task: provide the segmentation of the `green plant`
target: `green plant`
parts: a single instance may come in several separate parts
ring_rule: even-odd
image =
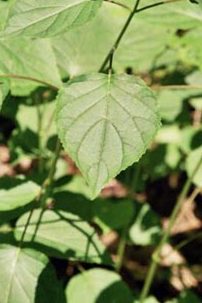
[[[10,149],[10,159],[2,162],[9,162],[10,176],[0,176],[0,264],[0,303],[43,303],[47,302],[68,303],[80,302],[89,303],[115,302],[144,303],[157,302],[157,298],[148,296],[155,280],[165,244],[171,242],[170,235],[185,200],[192,189],[191,202],[200,194],[202,183],[201,117],[202,71],[201,43],[202,13],[198,4],[182,0],[164,0],[160,1],[132,0],[57,0],[0,0],[0,105],[3,117],[13,129],[7,133],[6,124],[2,122],[1,143]],[[167,228],[163,228],[160,217],[145,200],[142,205],[138,193],[147,192],[146,185],[178,174],[177,198],[169,219]],[[137,285],[133,290],[124,282],[121,275],[127,248],[132,246],[152,248],[151,263],[147,273],[140,280],[142,290]],[[119,179],[122,192],[122,199],[104,197],[105,186],[115,178]],[[101,239],[113,232],[119,238],[114,251],[106,248]],[[185,291],[175,302],[187,302],[192,295],[197,303],[200,299],[196,295]],[[71,270],[80,272],[77,276],[65,271],[66,259]],[[63,259],[63,271],[56,263]],[[190,119],[191,108],[197,117]],[[66,157],[68,153],[76,166]]]

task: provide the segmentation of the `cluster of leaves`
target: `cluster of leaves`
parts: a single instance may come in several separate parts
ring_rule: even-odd
[[[114,262],[97,233],[105,235],[113,231],[120,235],[126,234],[127,245],[155,246],[162,233],[160,218],[146,202],[142,204],[133,199],[134,183],[137,191],[145,191],[147,184],[177,172],[190,176],[194,167],[201,155],[202,128],[200,122],[194,127],[190,115],[190,108],[201,111],[202,81],[202,58],[201,54],[202,12],[197,5],[183,0],[159,6],[136,14],[113,57],[113,71],[99,70],[135,4],[133,0],[108,1],[96,0],[0,0],[0,105],[3,118],[12,125],[12,131],[3,123],[0,140],[8,145],[11,153],[12,176],[0,178],[0,285],[0,303],[44,303],[48,302],[75,303],[82,301],[88,303],[116,302],[137,303],[139,289],[131,290],[119,274],[113,271]],[[122,199],[98,197],[105,185],[117,176],[128,190]],[[81,272],[70,279],[67,284],[65,273],[61,278],[56,275],[52,260],[73,260]],[[57,159],[55,147],[58,135],[65,150],[82,173],[67,174],[67,163],[64,153]],[[200,301],[192,292],[184,291],[181,296],[172,302]],[[202,187],[202,166],[193,179],[195,186]],[[169,89],[170,84],[189,85],[190,89]],[[99,266],[83,271],[81,264],[88,263],[99,264]],[[157,2],[142,0],[140,9]],[[149,296],[144,303],[156,303],[157,299]],[[137,75],[141,75],[154,87],[154,91]],[[143,156],[140,169],[135,163]],[[26,169],[22,164],[27,160],[31,161]],[[150,151],[145,153],[153,141]],[[160,130],[160,116],[163,124]],[[162,84],[168,86],[161,89]]]

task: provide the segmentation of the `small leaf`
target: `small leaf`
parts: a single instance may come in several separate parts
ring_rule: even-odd
[[[130,238],[134,244],[138,245],[142,245],[142,246],[155,244],[159,239],[159,237],[161,233],[161,227],[160,220],[156,213],[149,208],[151,207],[147,204],[141,204],[135,203],[136,209],[136,215],[134,219],[134,223],[131,227],[129,232]]]
[[[186,171],[189,177],[191,177],[193,173],[193,171],[197,164],[200,160],[202,157],[202,147],[200,147],[198,148],[193,150],[189,155],[186,161]],[[198,168],[197,172],[195,175],[193,179],[193,182],[196,186],[201,187],[202,187],[202,162],[199,168],[198,166]]]
[[[3,35],[21,34],[38,37],[48,37],[56,35],[66,31],[71,28],[76,26],[81,25],[86,22],[94,16],[101,4],[102,0],[33,0],[18,0],[13,7],[4,32],[3,31]]]
[[[80,302],[87,303],[105,303],[110,302],[123,303],[133,303],[134,299],[130,290],[126,285],[121,279],[121,278],[118,274],[111,271],[106,270],[102,269],[93,269],[84,272],[78,275],[71,279],[67,287],[66,291],[66,295],[68,303],[76,303]]]
[[[48,258],[41,253],[34,251],[30,249],[23,249],[9,245],[1,245],[0,248],[0,303],[30,303],[41,302],[46,303],[51,301],[49,300],[57,300],[57,292],[56,285],[58,286],[54,272],[51,268],[47,267],[48,263]],[[49,291],[44,295],[44,288]],[[65,301],[60,301],[62,303]],[[49,297],[48,292],[50,295]]]
[[[22,207],[28,204],[34,200],[38,195],[41,189],[38,185],[31,181],[28,181],[12,188],[7,190],[3,189],[0,189],[0,212],[9,211]]]
[[[62,258],[67,258],[85,261],[86,262],[93,262],[98,263],[107,262],[110,260],[105,255],[105,249],[99,240],[93,228],[80,218],[79,217],[63,211],[56,211],[48,210],[44,212],[40,210],[35,210],[24,238],[24,242],[33,242],[41,245],[41,248],[50,255]],[[17,223],[16,232],[16,238],[20,239],[27,221],[29,214],[26,214],[21,217]]]
[[[105,184],[122,170],[126,168],[133,163],[139,160],[153,139],[160,124],[159,117],[157,113],[156,102],[153,94],[143,81],[136,77],[125,75],[114,75],[110,76],[103,74],[93,74],[76,78],[70,82],[65,88],[61,90],[58,97],[57,110],[57,118],[58,133],[66,151],[73,159],[81,171],[85,179],[91,188],[93,198],[97,196]]]

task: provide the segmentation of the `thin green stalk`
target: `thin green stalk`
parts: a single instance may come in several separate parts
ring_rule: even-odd
[[[46,202],[51,190],[54,179],[54,175],[55,175],[57,161],[59,157],[61,149],[61,145],[59,139],[58,139],[56,144],[56,148],[53,156],[51,165],[49,173],[47,178],[44,182],[41,189],[40,193],[36,200],[36,202],[38,202],[40,203],[42,208],[44,209],[45,205]],[[19,247],[21,248],[23,244],[24,238],[26,234],[27,230],[33,215],[35,208],[35,207],[31,210],[26,223],[21,238],[19,242]]]
[[[61,145],[59,139],[58,139],[56,144],[56,148],[53,156],[51,165],[48,177],[47,178],[44,183],[44,190],[45,188],[44,194],[41,199],[41,207],[44,207],[47,199],[50,194],[52,188],[53,180],[54,182],[54,177],[56,169],[57,162],[60,154],[61,149]]]
[[[127,225],[123,228],[122,232],[118,247],[117,254],[117,261],[115,265],[116,270],[119,272],[121,269],[123,262],[125,252],[127,241],[127,235],[128,227]],[[130,184],[129,189],[128,197],[130,198],[134,193],[136,190],[137,185],[138,181],[141,171],[141,161],[139,161],[136,166],[136,169],[134,170],[134,167],[132,167],[134,171]],[[130,169],[128,172],[129,176],[130,174]]]
[[[186,198],[192,184],[193,179],[202,163],[202,157],[201,157],[193,171],[192,175],[188,178],[184,185],[182,190],[177,200],[177,202],[172,212],[167,229],[164,232],[157,248],[154,252],[152,256],[152,260],[149,268],[145,282],[140,296],[140,303],[144,303],[144,302],[148,295],[157,270],[160,257],[163,246],[167,243],[169,237],[177,217],[185,199]]]
[[[119,46],[120,43],[128,28],[137,10],[141,0],[136,0],[136,1],[135,5],[133,9],[129,15],[128,18],[125,23],[118,37],[113,46],[106,57],[99,71],[102,72],[104,71],[107,65],[110,61],[112,61],[114,54]],[[111,64],[112,66],[112,63]]]
[[[0,78],[6,78],[11,79],[24,80],[34,82],[41,84],[45,86],[47,86],[56,91],[60,90],[59,89],[59,88],[45,81],[32,77],[25,76],[13,74],[2,74],[1,76],[0,74]]]
[[[119,242],[117,254],[117,261],[115,265],[115,268],[117,272],[120,272],[123,262],[124,254],[125,254],[125,250],[127,242],[126,240],[128,227],[129,226],[125,226],[122,231],[121,237]]]
[[[141,8],[138,8],[141,0],[137,0],[133,9],[130,13],[127,20],[122,29],[118,37],[113,46],[109,52],[100,68],[99,72],[101,72],[105,71],[105,69],[108,63],[111,61],[111,67],[114,55],[119,46],[121,41],[127,30],[133,18],[136,14],[155,7],[162,5],[180,1],[184,1],[182,0],[163,0],[159,2],[149,5],[145,6]],[[119,4],[118,2],[108,0],[111,2],[115,4]],[[126,9],[125,5],[124,6]]]
[[[161,6],[162,5],[176,2],[183,1],[185,0],[165,0],[163,1],[162,1],[152,4],[145,6],[137,10],[136,13],[139,13],[146,10],[157,7],[157,6]]]

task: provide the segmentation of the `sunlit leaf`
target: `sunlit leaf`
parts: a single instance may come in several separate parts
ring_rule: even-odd
[[[57,0],[57,2],[54,0],[18,0],[13,7],[10,14],[7,25],[4,32],[4,35],[22,34],[27,35],[41,37],[53,36],[68,30],[69,28],[77,26],[82,24],[86,22],[94,16],[98,8],[100,7],[102,0]]]
[[[122,303],[133,303],[133,297],[131,292],[124,282],[122,281],[120,276],[116,273],[107,270],[101,269],[91,269],[93,270],[86,271],[78,275],[71,279],[66,289],[66,295],[68,303],[76,303],[80,302],[87,303],[96,303],[94,302],[101,303],[111,302]]]
[[[29,243],[33,242],[41,245],[41,249],[49,254],[54,256],[79,260],[98,263],[105,262],[107,261],[107,256],[105,259],[105,251],[104,247],[99,240],[93,228],[87,223],[79,217],[63,211],[54,211],[48,210],[44,212],[40,210],[36,210],[32,217],[23,242]],[[27,221],[29,214],[26,214],[21,217],[17,223],[16,234],[17,239],[20,239]]]
[[[109,76],[104,74],[93,74],[76,78],[68,83],[59,93],[57,107],[57,123],[59,136],[67,153],[72,157],[81,171],[88,184],[90,185],[93,197],[97,196],[104,185],[121,171],[133,163],[139,160],[152,141],[160,124],[156,101],[153,94],[143,81],[133,76],[123,75],[120,76],[116,75]]]

